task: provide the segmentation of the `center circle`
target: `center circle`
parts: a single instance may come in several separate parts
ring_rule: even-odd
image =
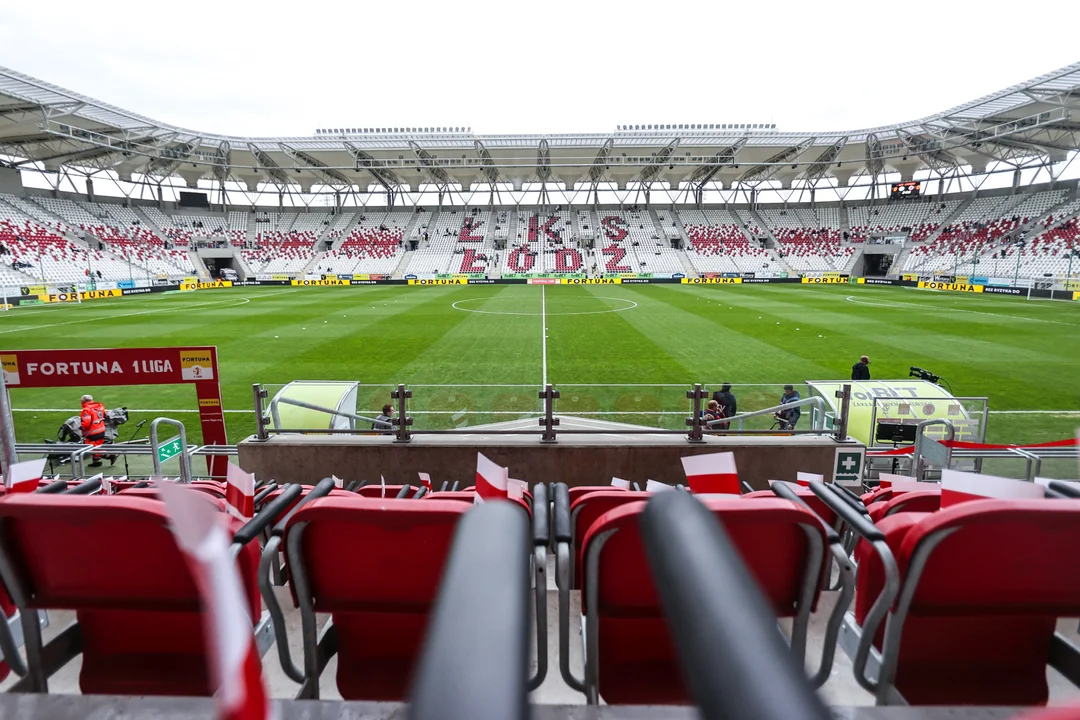
[[[462,311],[483,314],[531,316],[540,316],[544,314],[548,316],[562,316],[603,314],[620,312],[636,308],[639,304],[634,301],[622,298],[603,296],[590,296],[597,299],[612,300],[628,304],[624,307],[592,311],[568,312],[553,312],[549,310],[544,313],[539,312],[518,312],[474,309],[460,306],[461,304],[479,301],[499,300],[500,298],[489,298],[479,297],[456,301],[451,305],[454,309]],[[501,298],[506,300],[511,300],[511,298]]]

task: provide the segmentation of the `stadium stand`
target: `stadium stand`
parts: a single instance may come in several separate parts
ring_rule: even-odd
[[[778,254],[790,268],[798,272],[824,272],[841,270],[854,253],[854,249],[849,246],[841,246],[841,235],[839,213],[837,208],[821,209],[792,208],[788,209],[761,209],[758,214],[765,221],[778,244]]]
[[[320,256],[316,265],[318,270],[332,273],[390,275],[397,266],[403,253],[403,238],[411,213],[405,212],[364,214],[341,244],[336,243],[332,250]]]
[[[734,217],[723,209],[701,209],[681,209],[680,215],[691,244],[688,253],[689,260],[700,273],[770,273],[786,271],[787,267],[779,259],[774,252],[751,243],[742,227],[743,219]],[[752,232],[756,236],[760,233]]]
[[[928,198],[924,198],[917,202],[903,201],[873,205],[853,205],[848,207],[848,212],[850,227],[849,235],[852,242],[864,242],[873,236],[908,235],[911,240],[916,242],[926,240],[963,202],[958,200],[938,202]]]

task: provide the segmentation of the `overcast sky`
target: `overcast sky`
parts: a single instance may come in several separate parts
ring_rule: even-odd
[[[462,125],[481,133],[609,132],[618,124],[768,122],[787,130],[847,130],[905,121],[932,114],[1080,60],[1076,35],[1080,22],[1080,2],[1027,0],[1004,12],[968,2],[772,2],[543,0],[529,3],[480,0],[253,2],[234,0],[167,2],[140,0],[0,2],[0,64],[166,123],[207,132],[252,136],[307,135],[322,127]]]

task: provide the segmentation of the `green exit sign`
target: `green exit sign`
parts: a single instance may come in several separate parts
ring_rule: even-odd
[[[164,462],[180,454],[183,449],[179,436],[157,446],[157,455],[159,462]]]

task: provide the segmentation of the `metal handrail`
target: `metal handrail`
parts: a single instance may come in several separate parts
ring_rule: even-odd
[[[158,427],[163,424],[178,429],[180,444],[182,449],[178,455],[180,468],[179,478],[181,483],[189,483],[192,478],[192,472],[187,451],[189,446],[186,441],[186,430],[182,422],[170,418],[160,417],[151,422],[149,434],[150,444],[153,448],[152,457],[154,472],[156,476],[161,476],[161,462],[157,453],[158,443]]]
[[[360,421],[372,423],[381,423],[385,421],[339,410],[333,409],[302,401],[289,398],[274,397],[270,404],[270,414],[275,427],[270,431],[286,432],[278,429],[281,425],[278,407],[280,403],[325,413],[335,416],[342,417],[355,421]],[[309,431],[291,431],[295,432],[311,432]]]
[[[705,423],[709,428],[724,423],[738,422],[738,430],[742,431],[743,421],[749,418],[770,415],[779,411],[808,406],[814,406],[818,413],[812,416],[812,430],[823,430],[826,407],[824,399],[818,396],[812,396],[795,402],[775,406],[768,408],[747,413],[739,413],[729,418],[718,419]],[[718,431],[722,432],[732,432],[730,431]]]

